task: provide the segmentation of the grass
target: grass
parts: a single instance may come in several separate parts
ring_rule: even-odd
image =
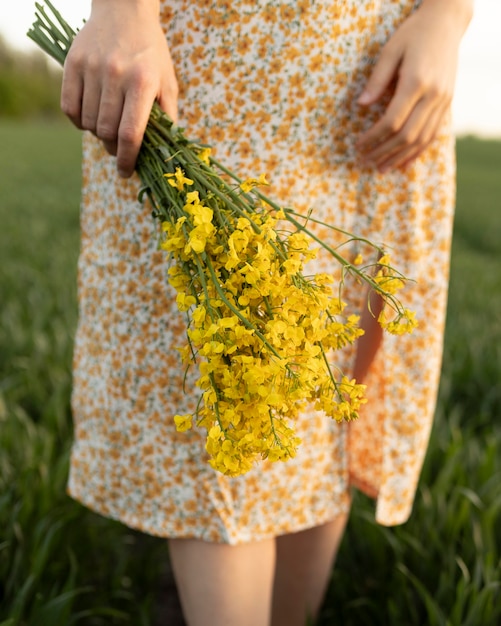
[[[154,624],[158,587],[168,557],[165,541],[142,535],[88,511],[64,495],[71,435],[70,405],[72,340],[76,321],[75,278],[79,236],[78,217],[80,135],[65,124],[52,125],[0,122],[0,184],[2,189],[0,251],[0,626]],[[413,514],[408,524],[392,529],[377,526],[372,519],[372,503],[358,495],[320,621],[320,625],[495,626],[501,622],[501,424],[496,420],[501,412],[501,303],[500,196],[501,143],[466,138],[458,143],[459,179],[458,202],[444,364],[437,416]]]
[[[162,546],[151,538],[140,535],[91,513],[65,496],[69,447],[71,439],[70,398],[72,341],[76,320],[75,275],[79,241],[80,134],[64,125],[2,123],[0,158],[1,211],[0,252],[0,622],[2,626],[22,624],[44,625],[83,624],[148,624],[154,601],[154,590],[161,566]]]

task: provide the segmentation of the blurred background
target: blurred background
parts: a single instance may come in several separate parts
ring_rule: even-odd
[[[25,36],[35,14],[32,0],[0,0],[0,626],[183,626],[170,568],[166,541],[133,531],[84,508],[65,495],[72,427],[70,406],[72,349],[77,316],[76,275],[80,233],[79,218],[81,136],[59,112],[60,72]],[[434,426],[411,520],[397,528],[384,528],[374,523],[373,501],[357,494],[318,626],[497,626],[501,625],[501,278],[501,0],[476,0],[476,14],[462,44],[454,108],[458,166],[457,204],[443,370]],[[71,24],[77,27],[88,14],[91,0],[56,0],[57,7]]]

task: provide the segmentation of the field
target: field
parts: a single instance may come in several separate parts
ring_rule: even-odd
[[[169,574],[166,541],[142,535],[87,511],[64,495],[71,440],[70,396],[72,339],[76,320],[75,276],[79,241],[78,222],[80,136],[67,125],[0,122],[0,441],[0,626],[109,625],[179,625]],[[501,143],[465,138],[458,143],[458,200],[443,375],[434,430],[411,521],[392,530],[375,525],[370,500],[358,495],[321,616],[319,625],[366,626],[495,626],[501,624],[501,312]]]

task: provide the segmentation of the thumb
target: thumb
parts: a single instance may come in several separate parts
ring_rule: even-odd
[[[375,65],[364,89],[357,101],[359,105],[369,105],[379,100],[383,94],[395,78],[402,59],[402,55],[400,49],[389,43],[383,47],[379,58]]]

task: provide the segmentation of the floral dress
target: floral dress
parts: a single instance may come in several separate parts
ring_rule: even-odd
[[[268,196],[302,210],[312,209],[317,218],[387,246],[396,267],[414,280],[404,291],[404,304],[416,311],[420,327],[410,336],[385,336],[367,377],[369,401],[356,424],[339,424],[313,410],[304,412],[296,428],[303,441],[295,458],[284,463],[261,462],[244,476],[229,479],[207,465],[204,431],[176,432],[173,416],[193,411],[197,404],[196,371],[185,371],[176,348],[184,341],[185,319],[176,309],[174,292],[167,283],[164,254],[158,248],[157,228],[146,205],[137,202],[139,182],[134,178],[125,182],[116,176],[114,161],[91,135],[84,142],[81,253],[79,263],[79,324],[75,343],[73,407],[75,429],[68,493],[93,510],[148,533],[168,537],[190,537],[233,544],[254,541],[319,525],[348,511],[352,483],[376,497],[376,520],[385,525],[401,524],[409,517],[431,427],[441,364],[454,193],[454,149],[448,123],[423,155],[408,168],[383,174],[359,164],[354,146],[357,136],[381,115],[385,102],[364,109],[356,103],[382,45],[419,3],[407,0],[163,0],[160,11],[180,85],[180,123],[188,135],[212,146],[216,157],[245,177],[265,173],[271,182]],[[359,285],[346,285],[345,297],[352,311],[361,312],[366,297]],[[339,353],[340,367],[349,374],[354,360],[354,348]],[[329,271],[329,260],[320,256],[317,269]],[[333,237],[329,228],[317,227],[320,237]]]

